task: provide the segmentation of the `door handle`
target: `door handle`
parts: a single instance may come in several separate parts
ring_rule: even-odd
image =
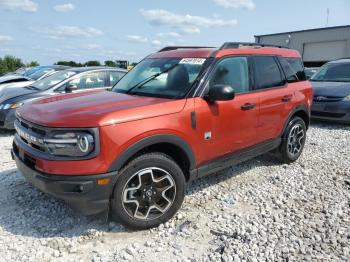
[[[292,99],[292,95],[286,95],[282,97],[282,102],[288,102]]]
[[[251,103],[247,103],[241,106],[241,110],[245,111],[253,109],[256,107],[256,104]]]

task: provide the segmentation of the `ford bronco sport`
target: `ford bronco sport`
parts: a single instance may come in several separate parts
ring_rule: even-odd
[[[287,164],[298,159],[304,147],[310,115],[310,108],[313,96],[311,87],[305,76],[301,58],[297,51],[279,47],[245,43],[226,43],[220,48],[190,47],[167,47],[147,57],[117,83],[111,91],[97,91],[60,95],[42,99],[20,107],[17,112],[16,129],[12,153],[20,172],[35,186],[41,190],[65,201],[85,214],[93,214],[108,210],[114,219],[130,228],[139,229],[154,227],[170,219],[180,207],[184,199],[186,182],[215,172],[272,150]]]

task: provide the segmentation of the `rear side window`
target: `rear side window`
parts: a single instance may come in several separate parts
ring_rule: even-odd
[[[254,69],[255,79],[255,89],[259,89],[257,90],[275,87],[284,85],[284,82],[281,75],[281,72],[277,63],[274,57],[272,56],[257,56],[253,58]]]
[[[306,75],[304,71],[304,67],[302,62],[300,58],[289,58],[279,57],[279,60],[286,76],[287,81],[290,82],[305,81],[306,79]]]

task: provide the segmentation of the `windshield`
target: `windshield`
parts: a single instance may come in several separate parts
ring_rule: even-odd
[[[114,92],[134,94],[136,95],[156,97],[171,98],[183,98],[188,92],[201,71],[206,60],[201,58],[161,58],[159,59],[146,59],[141,62],[118,82],[113,88]]]
[[[38,89],[42,90],[46,90],[63,81],[72,76],[76,74],[76,72],[70,71],[59,71],[61,72],[57,72],[52,75],[48,77],[35,82],[30,86],[32,86]]]
[[[313,81],[320,81],[341,82],[350,82],[350,63],[331,63],[324,65],[316,74],[312,76],[310,80]]]
[[[50,69],[42,69],[44,70],[40,70],[28,76],[30,78],[34,80],[37,80],[42,77],[46,74],[54,70]]]

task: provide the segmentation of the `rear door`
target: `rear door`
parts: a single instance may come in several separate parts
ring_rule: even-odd
[[[291,102],[293,95],[293,90],[289,87],[284,75],[280,67],[277,57],[273,56],[253,56],[254,80],[255,78],[254,89],[259,97],[259,110],[257,134],[257,143],[278,137],[279,136],[285,121],[292,107]]]

